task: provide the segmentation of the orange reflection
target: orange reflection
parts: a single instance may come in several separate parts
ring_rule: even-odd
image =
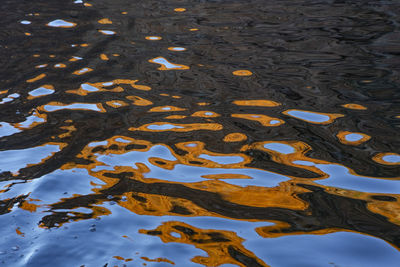
[[[188,116],[182,115],[171,115],[164,118],[167,119],[183,119],[187,117]]]
[[[117,79],[111,81],[92,83],[86,83],[82,84],[80,88],[72,90],[68,90],[67,93],[71,93],[81,95],[86,95],[93,92],[123,92],[124,88],[117,85],[129,85],[133,88],[144,91],[148,91],[151,90],[151,87],[144,85],[140,85],[136,84],[139,80]],[[127,96],[127,99],[132,100],[145,100],[141,98],[134,96]],[[145,103],[151,103],[150,101]]]
[[[260,123],[264,126],[279,126],[286,122],[283,121],[283,120],[276,118],[270,117],[266,115],[258,114],[231,114],[232,117],[237,118],[249,120],[256,121]]]
[[[206,130],[217,131],[222,130],[223,126],[221,124],[213,123],[201,123],[183,124],[179,124],[163,122],[153,122],[155,123],[146,124],[141,126],[137,128],[133,127],[129,128],[130,131],[139,131],[162,132],[168,131],[179,132],[186,132],[202,130]]]
[[[170,221],[164,223],[153,230],[139,230],[140,233],[151,235],[157,235],[164,243],[177,242],[192,245],[206,252],[208,256],[197,256],[192,259],[193,262],[208,266],[219,266],[225,264],[232,264],[244,267],[247,267],[241,262],[230,256],[233,250],[242,257],[240,258],[248,258],[258,263],[257,266],[268,266],[253,253],[245,248],[242,244],[245,240],[237,236],[237,234],[231,231],[213,230],[206,230],[197,228],[181,222]]]
[[[73,74],[76,75],[82,75],[89,72],[93,71],[93,69],[85,67],[86,68],[83,68],[79,70],[74,71]]]
[[[104,18],[100,20],[99,19],[98,23],[103,24],[112,24],[112,21],[111,20],[107,18]]]
[[[177,12],[182,12],[186,11],[186,8],[175,8],[174,11]]]
[[[105,54],[101,54],[100,56],[101,60],[107,61],[108,60],[109,60],[108,56]]]
[[[268,100],[236,100],[232,103],[241,106],[254,106],[271,107],[275,107],[281,105],[280,103],[274,101]]]
[[[68,104],[60,102],[53,101],[51,102],[50,102],[45,105],[37,107],[37,110],[43,112],[50,112],[64,109],[79,110],[89,110],[101,112],[106,112],[106,111],[100,103],[76,103]]]
[[[372,158],[375,162],[386,165],[400,165],[400,154],[394,153],[379,153]]]
[[[328,164],[329,162],[313,158],[308,158],[305,154],[312,149],[308,144],[298,141],[265,141],[263,142],[257,142],[250,145],[246,145],[242,147],[241,151],[245,151],[253,149],[264,151],[270,154],[272,160],[276,162],[304,169],[311,171],[320,175],[319,179],[324,178],[328,178],[329,176],[318,168],[314,166],[309,166],[292,163],[295,161],[305,161],[312,162],[315,164]]]
[[[26,236],[25,235],[24,233],[20,231],[19,227],[17,228],[15,229],[17,230],[15,230],[17,234],[21,236],[22,237]]]
[[[159,57],[151,59],[150,58],[149,62],[161,65],[162,66],[157,69],[160,70],[164,70],[162,71],[171,70],[185,70],[190,69],[190,67],[185,65],[172,63],[162,57]]]
[[[23,125],[22,123],[18,123],[14,125],[15,127],[21,130],[24,130],[31,129],[37,126],[38,125],[45,123],[47,120],[47,114],[38,112],[37,110],[34,110],[31,116],[33,116],[34,120],[28,125]]]
[[[341,131],[336,135],[341,143],[348,145],[358,145],[367,141],[371,139],[371,137],[365,134],[357,132]]]
[[[44,78],[45,76],[46,78],[46,74],[43,73],[31,79],[28,79],[27,81],[28,83],[32,83]]]
[[[251,76],[253,73],[251,71],[247,70],[238,70],[231,72],[234,74],[232,75],[239,76]]]
[[[247,136],[245,134],[239,133],[231,133],[227,135],[226,135],[223,140],[225,142],[238,142],[247,140]]]
[[[190,116],[195,117],[201,117],[206,118],[215,117],[219,117],[220,115],[214,112],[210,111],[198,111],[194,113]]]
[[[142,259],[149,262],[164,262],[169,263],[173,265],[174,265],[176,264],[172,261],[165,258],[160,258],[152,259],[145,257],[141,257],[141,259]]]
[[[178,52],[185,51],[188,49],[181,47],[168,47],[168,50]]]
[[[36,212],[36,211],[40,205],[35,205],[37,204],[29,203],[28,201],[24,201],[20,204],[19,208],[20,208],[27,211],[32,212]]]
[[[347,108],[349,109],[358,110],[366,110],[368,109],[364,106],[359,104],[349,103],[350,104],[345,104],[341,106]]]
[[[148,112],[167,112],[178,111],[182,111],[186,110],[186,109],[173,106],[157,106],[159,107],[154,107],[149,110]]]
[[[158,36],[146,36],[145,38],[146,40],[157,41],[162,39],[162,37]]]
[[[197,104],[197,105],[202,106],[210,105],[210,103],[204,102],[200,102],[198,103]]]
[[[154,103],[150,101],[145,99],[138,96],[136,96],[130,95],[132,96],[127,96],[126,99],[131,100],[133,105],[140,106],[146,106],[151,105]]]
[[[66,68],[66,65],[62,63],[58,63],[60,64],[55,64],[54,67],[57,68]]]
[[[106,103],[107,105],[112,107],[114,108],[118,108],[126,106],[128,106],[128,104],[122,101],[118,100],[114,100],[110,101],[106,101]]]

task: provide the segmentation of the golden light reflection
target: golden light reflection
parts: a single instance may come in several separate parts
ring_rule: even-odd
[[[85,68],[80,69],[73,72],[74,75],[82,75],[87,73],[93,71],[93,69],[85,67]]]
[[[175,8],[174,11],[177,12],[185,12],[186,10],[186,8]]]
[[[400,154],[394,153],[379,153],[372,157],[375,162],[386,165],[400,165]]]
[[[154,235],[158,236],[164,243],[176,242],[191,245],[206,252],[208,256],[197,256],[191,259],[193,262],[208,266],[219,266],[225,264],[233,264],[243,267],[247,267],[243,263],[231,257],[231,251],[241,254],[241,258],[248,258],[253,260],[260,266],[268,266],[253,253],[245,248],[242,244],[245,240],[237,236],[235,232],[220,230],[210,230],[200,229],[184,223],[182,222],[171,221],[164,223],[153,230],[140,230],[139,232],[143,234]]]
[[[157,58],[150,59],[149,62],[161,65],[162,66],[157,69],[160,70],[164,70],[162,71],[171,70],[185,70],[190,69],[190,67],[185,65],[173,63],[169,62],[169,61],[162,57],[155,57]]]
[[[253,149],[255,149],[267,152],[271,157],[272,160],[279,163],[304,169],[311,171],[321,176],[317,179],[326,178],[330,176],[325,173],[318,168],[314,166],[310,166],[302,165],[294,163],[296,161],[304,161],[311,162],[315,164],[328,164],[329,162],[313,158],[307,157],[306,153],[310,151],[311,147],[307,144],[303,142],[299,141],[266,141],[262,142],[256,142],[250,145],[244,145],[241,149],[241,151],[247,151]]]
[[[186,51],[187,49],[183,47],[168,47],[168,50],[177,52]]]
[[[127,106],[129,105],[125,102],[118,100],[113,100],[111,101],[106,101],[106,104],[111,107],[116,108],[125,107],[123,106]]]
[[[371,137],[365,134],[357,132],[341,131],[336,135],[341,143],[348,145],[359,145],[371,139]]]
[[[131,100],[133,105],[140,106],[146,106],[151,105],[154,103],[150,101],[141,97],[132,95],[131,96],[127,96],[126,99]]]
[[[341,106],[343,107],[354,110],[366,110],[368,109],[364,106],[359,104],[349,103],[350,104],[345,104]]]
[[[165,119],[183,119],[187,117],[188,116],[182,115],[169,115],[171,116],[166,116]]]
[[[231,133],[227,135],[226,135],[223,140],[225,142],[238,142],[247,140],[247,136],[245,134],[239,133]]]
[[[273,107],[280,106],[281,104],[277,102],[269,100],[236,100],[232,102],[234,103],[233,104],[240,106],[252,106],[269,107]]]
[[[238,70],[231,72],[234,74],[232,75],[239,76],[251,76],[253,73],[251,71],[247,70]]]
[[[159,107],[154,107],[149,110],[148,112],[166,112],[183,111],[187,109],[183,108],[182,108],[174,106],[157,106]]]
[[[173,261],[169,260],[166,258],[159,258],[151,259],[147,257],[141,257],[141,259],[142,259],[149,262],[163,262],[168,263],[174,265],[176,264]]]
[[[57,68],[66,68],[66,65],[62,63],[58,63],[60,64],[55,64],[54,67]]]
[[[218,131],[223,129],[223,125],[216,123],[197,123],[185,124],[181,124],[162,122],[153,122],[155,123],[146,124],[136,128],[134,127],[129,128],[130,131],[138,131],[161,132],[170,131],[177,132],[186,132],[204,130]]]
[[[56,20],[49,22],[49,23],[45,25],[50,27],[65,28],[71,28],[76,26],[77,24],[77,23],[66,21],[62,19],[56,19]]]
[[[195,117],[201,117],[206,118],[219,117],[220,115],[214,112],[210,111],[198,111],[194,113],[190,116]]]
[[[42,79],[46,77],[46,74],[43,73],[31,79],[28,79],[27,81],[28,83],[32,83]]]
[[[101,54],[100,57],[100,59],[105,61],[109,60],[108,56],[105,54]]]
[[[101,112],[106,112],[101,103],[76,103],[68,104],[60,102],[53,101],[44,105],[37,107],[37,110],[41,112],[51,112],[64,109],[79,110],[89,110]]]
[[[102,18],[104,19],[100,19],[98,22],[98,23],[103,24],[112,24],[112,21],[111,20],[107,18]]]
[[[76,94],[84,96],[96,92],[122,92],[126,90],[122,87],[118,85],[130,85],[132,88],[143,91],[147,91],[151,90],[151,87],[144,85],[136,84],[139,80],[119,79],[115,80],[102,82],[92,83],[85,83],[81,85],[79,89],[68,90],[65,92],[69,93]],[[140,103],[153,103],[146,100],[146,101],[142,98],[134,96],[127,96],[126,98],[130,100],[137,101]]]
[[[255,121],[259,122],[261,125],[269,127],[274,126],[279,126],[285,123],[283,120],[276,118],[270,117],[266,115],[260,114],[231,114],[232,117],[237,118],[244,119],[248,120]]]
[[[162,39],[162,37],[158,36],[146,36],[145,38],[146,40],[157,41]]]

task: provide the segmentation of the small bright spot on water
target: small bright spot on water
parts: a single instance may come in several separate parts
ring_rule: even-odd
[[[176,238],[181,238],[181,234],[176,232],[172,232],[174,231],[170,232],[170,235]]]
[[[32,24],[31,23],[31,21],[25,20],[23,20],[19,23],[26,25]]]
[[[197,147],[197,144],[193,143],[189,143],[189,144],[184,145],[187,147]]]
[[[114,31],[106,30],[100,30],[98,31],[106,35],[113,35],[116,33]]]
[[[162,38],[163,37],[155,36],[146,36],[148,37],[144,37],[148,40],[161,40]]]
[[[247,70],[238,70],[231,72],[234,74],[232,75],[239,76],[251,76],[253,73],[251,71]]]
[[[169,47],[168,50],[173,51],[184,51],[187,49],[183,47]]]
[[[60,19],[56,19],[58,20],[51,21],[51,22],[47,24],[47,26],[54,27],[73,27],[77,24],[70,22]]]
[[[350,142],[355,142],[360,140],[364,137],[362,135],[354,133],[350,133],[352,134],[347,134],[345,137],[346,140]]]

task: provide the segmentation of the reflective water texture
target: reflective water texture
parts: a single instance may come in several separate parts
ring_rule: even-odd
[[[208,1],[48,0],[26,1],[3,0],[1,4],[0,171],[0,262],[2,266],[314,266],[400,266],[400,134],[399,78],[400,60],[400,1],[272,0],[246,0]]]

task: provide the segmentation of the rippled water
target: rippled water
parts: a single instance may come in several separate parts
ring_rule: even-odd
[[[399,101],[400,75],[400,5],[399,1],[279,0],[200,0],[196,1],[62,0],[15,1],[3,0],[1,5],[0,56],[0,263],[5,266],[314,266],[399,266],[400,258],[400,108]]]

